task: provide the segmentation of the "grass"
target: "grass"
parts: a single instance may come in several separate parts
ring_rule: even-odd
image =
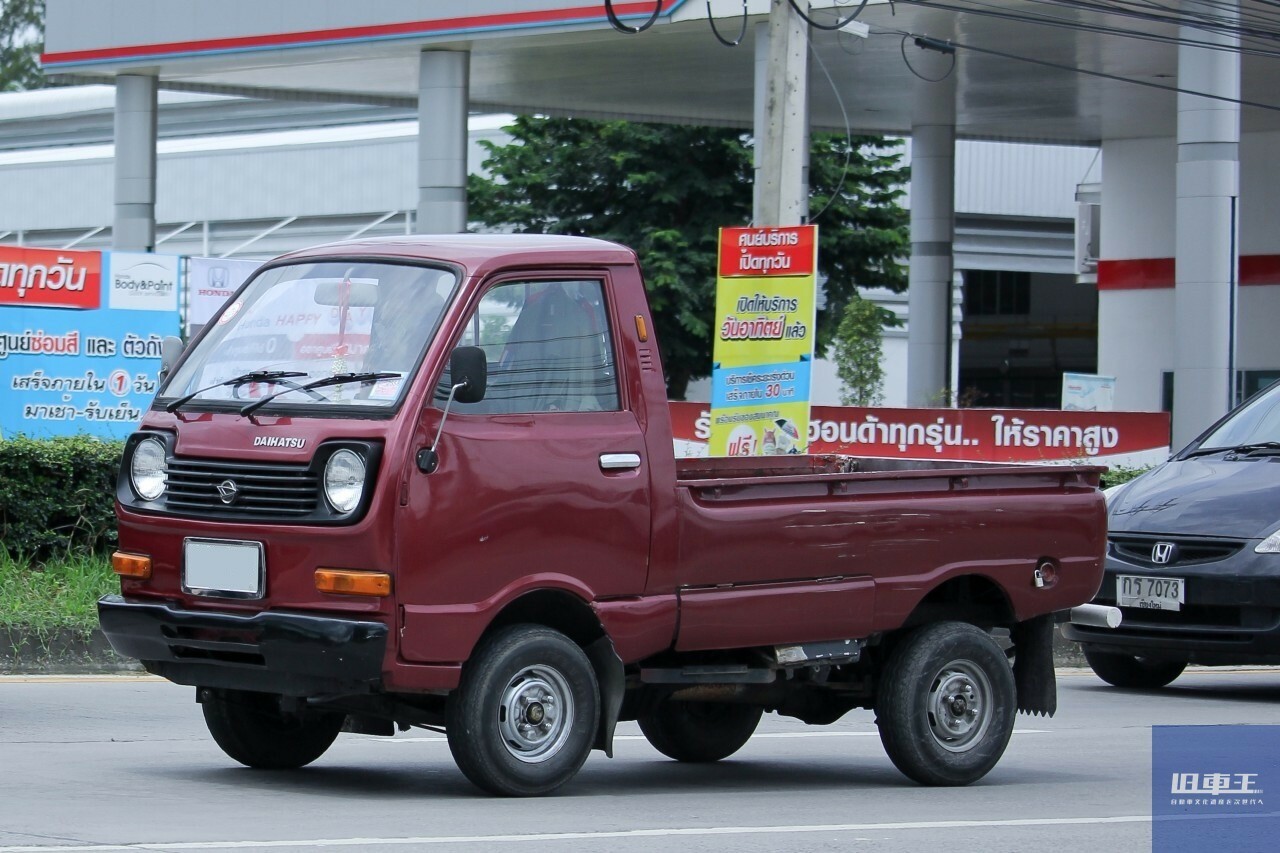
[[[118,580],[111,570],[109,558],[104,555],[73,554],[39,563],[13,558],[0,547],[0,628],[24,628],[41,635],[61,628],[87,633],[98,626],[96,602],[102,595],[119,591]]]

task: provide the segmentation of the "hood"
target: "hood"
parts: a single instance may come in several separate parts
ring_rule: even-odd
[[[1172,460],[1131,481],[1113,495],[1108,508],[1108,523],[1110,532],[1196,535],[1253,539],[1265,538],[1280,524],[1280,457],[1268,456],[1231,458],[1225,454],[1181,460]]]

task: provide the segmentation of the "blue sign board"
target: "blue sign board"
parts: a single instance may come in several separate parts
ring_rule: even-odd
[[[156,392],[162,339],[179,333],[178,257],[115,252],[102,254],[103,279],[97,307],[49,307],[26,304],[0,304],[0,439],[21,435],[38,438],[83,434],[106,439],[122,439],[135,430]]]

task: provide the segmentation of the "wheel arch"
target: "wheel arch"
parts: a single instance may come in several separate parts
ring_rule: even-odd
[[[536,624],[559,632],[584,649],[595,673],[600,694],[600,720],[594,747],[613,757],[612,742],[625,691],[624,668],[601,621],[588,603],[577,595],[564,589],[541,588],[524,592],[502,607],[485,629],[482,638],[511,625],[522,624]]]
[[[1008,595],[1002,586],[990,577],[980,574],[965,574],[950,578],[933,589],[918,602],[904,623],[903,628],[911,628],[939,621],[959,621],[968,622],[986,630],[998,627],[1012,628],[1017,622],[1017,616]]]

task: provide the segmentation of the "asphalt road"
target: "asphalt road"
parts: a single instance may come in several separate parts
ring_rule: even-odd
[[[755,738],[735,757],[714,766],[685,766],[665,759],[645,742],[633,724],[622,725],[614,760],[595,752],[577,778],[557,796],[530,800],[501,800],[478,794],[455,767],[441,735],[418,731],[388,739],[346,734],[316,764],[295,772],[250,771],[227,759],[207,736],[193,690],[138,676],[71,679],[0,678],[0,853],[23,851],[409,850],[630,851],[959,851],[1148,851],[1150,847],[1150,726],[1279,723],[1280,670],[1191,671],[1163,691],[1123,691],[1106,687],[1088,671],[1060,671],[1060,710],[1054,719],[1021,716],[1005,758],[987,778],[965,789],[926,789],[907,782],[886,759],[868,712],[855,712],[833,727],[811,727],[769,714]]]

